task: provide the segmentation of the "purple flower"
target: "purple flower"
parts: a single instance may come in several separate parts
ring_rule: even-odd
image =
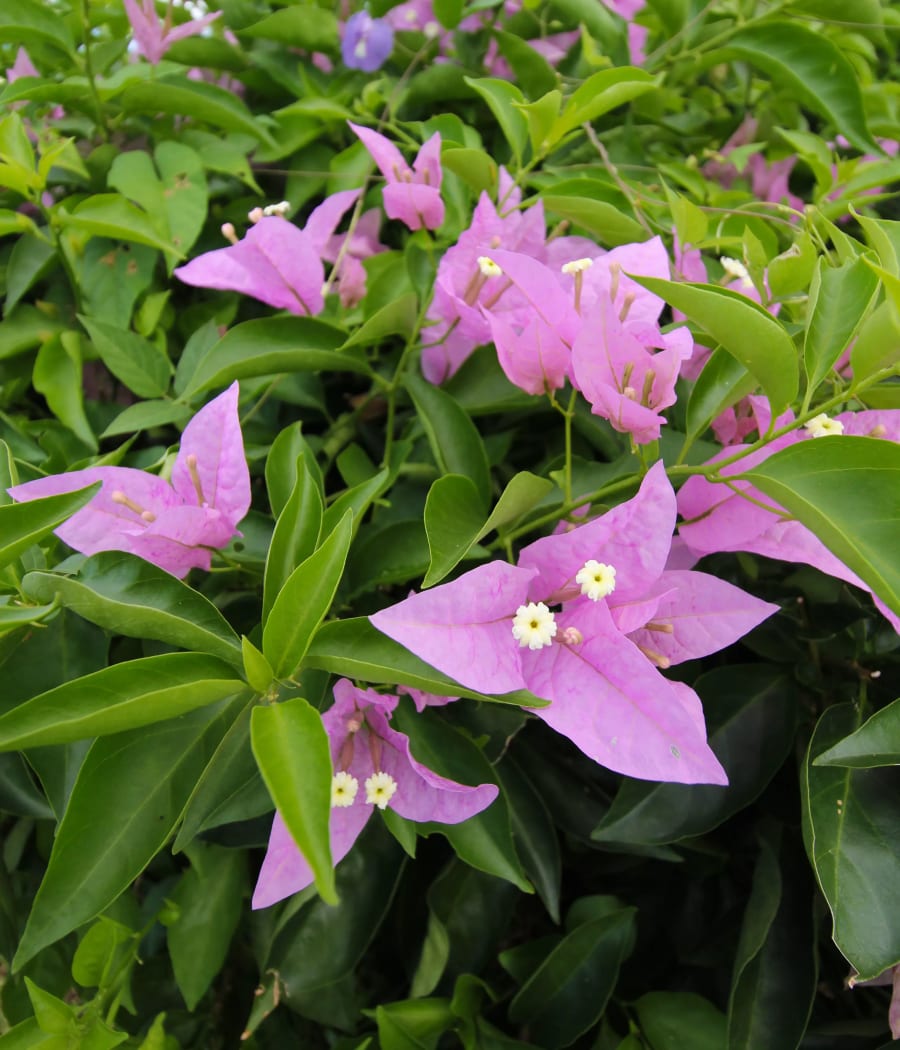
[[[344,213],[355,203],[360,191],[354,190],[334,193],[311,213],[302,231],[277,213],[279,205],[269,209],[272,215],[250,213],[256,220],[242,240],[236,240],[228,247],[207,252],[174,271],[175,277],[192,286],[239,292],[294,314],[311,316],[320,313],[324,306],[322,292],[324,269],[321,259],[328,251],[334,230]]]
[[[335,704],[321,717],[330,742],[334,772],[330,826],[331,850],[335,865],[347,854],[375,809],[389,806],[404,818],[418,822],[459,823],[482,811],[496,799],[499,790],[493,783],[469,787],[439,776],[412,758],[408,737],[390,727],[389,720],[399,697],[356,688],[345,678],[334,684]],[[280,816],[276,813],[266,854],[253,897],[252,907],[263,908],[299,891],[314,882],[312,870],[291,837]]]
[[[495,563],[479,567],[449,583],[415,595],[370,617],[378,629],[465,686],[494,694],[525,688],[552,703],[533,712],[601,764],[632,777],[690,783],[726,783],[725,773],[707,744],[701,704],[694,690],[659,673],[670,665],[715,652],[740,638],[778,608],[704,573],[666,570],[675,520],[675,496],[660,462],[647,473],[637,496],[604,515],[570,531],[540,539],[523,550],[517,566]]]
[[[127,16],[132,28],[137,51],[153,64],[158,64],[171,45],[179,40],[202,33],[222,12],[201,15],[177,26],[172,26],[172,4],[168,5],[165,18],[161,22],[156,10],[155,0],[123,0]]]
[[[123,467],[94,467],[26,482],[7,490],[14,499],[21,502],[74,491],[100,480],[102,487],[91,501],[55,530],[57,535],[76,550],[88,555],[107,550],[127,551],[137,555],[181,578],[193,567],[210,569],[212,548],[226,547],[250,506],[250,484],[237,411],[239,391],[237,381],[197,413],[183,432],[181,445],[172,470],[171,483],[140,470]]]
[[[748,482],[713,483],[698,475],[689,479],[678,493],[678,511],[685,520],[679,527],[679,534],[696,557],[720,551],[743,551],[795,563],[804,563],[871,593],[871,588],[834,555],[806,526],[787,516],[787,512]],[[810,420],[803,429],[792,431],[770,442],[764,447],[721,469],[722,476],[741,473],[757,465],[779,450],[803,440],[817,440],[831,434],[878,437],[900,442],[900,410],[866,410],[838,414],[832,421],[823,416]],[[752,399],[760,435],[765,433],[769,423],[768,406],[763,398]],[[873,593],[875,604],[900,633],[900,619]],[[746,445],[732,445],[709,462],[743,451]],[[787,413],[775,422],[783,426],[793,419],[792,413]]]
[[[378,70],[390,56],[393,48],[393,29],[386,20],[373,18],[367,11],[360,11],[351,16],[346,22],[341,47],[343,62],[349,68],[370,72]]]
[[[359,138],[372,157],[386,181],[383,193],[384,208],[388,217],[402,221],[413,231],[423,228],[436,230],[444,221],[445,208],[440,193],[442,174],[440,160],[441,138],[438,132],[432,135],[421,147],[410,169],[397,147],[383,135],[370,129],[348,122],[350,127]]]

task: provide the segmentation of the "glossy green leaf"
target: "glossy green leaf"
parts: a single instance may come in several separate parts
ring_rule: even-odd
[[[799,372],[797,352],[793,342],[781,324],[760,306],[745,296],[717,286],[688,283],[678,283],[645,277],[634,277],[637,282],[658,295],[708,332],[713,339],[730,353],[757,379],[771,402],[774,414],[779,414],[796,397],[799,386]]]
[[[305,665],[329,671],[335,674],[379,684],[406,685],[439,695],[470,698],[535,707],[546,706],[546,702],[523,691],[494,697],[464,688],[376,630],[365,616],[328,622],[317,633],[307,654]]]
[[[820,885],[832,913],[834,942],[863,980],[873,978],[900,962],[900,925],[895,918],[900,912],[900,816],[895,805],[900,775],[896,768],[854,769],[814,764],[816,759],[858,728],[858,715],[851,704],[828,707],[821,716],[811,740],[802,776],[804,795],[804,821],[808,831],[808,850]]]
[[[261,122],[255,119],[241,99],[235,93],[210,83],[190,79],[183,74],[128,85],[120,97],[120,103],[126,112],[155,114],[166,113],[178,116],[189,116],[226,131],[243,132],[268,145],[275,146],[274,140]]]
[[[428,823],[416,825],[425,835],[437,832],[446,837],[460,858],[476,869],[509,881],[525,893],[534,893],[533,888],[527,879],[515,850],[508,806],[502,792],[488,808],[459,824]],[[496,779],[490,763],[478,747],[454,728],[439,718],[413,713],[410,703],[402,702],[392,718],[400,730],[409,736],[412,753],[419,762],[443,776],[472,786],[482,783],[493,783]]]
[[[118,733],[177,717],[240,692],[245,685],[230,666],[213,657],[192,653],[171,653],[119,663],[66,683],[31,699],[0,716],[0,750],[21,750]]]
[[[316,631],[331,606],[345,565],[350,544],[352,527],[352,514],[348,512],[320,547],[291,573],[275,599],[263,631],[262,649],[278,678],[290,677],[300,665]]]
[[[82,200],[70,211],[58,204],[55,217],[60,226],[73,229],[92,236],[120,239],[150,246],[179,258],[184,256],[159,234],[150,216],[119,194],[109,193],[95,195]]]
[[[900,362],[900,319],[889,302],[882,302],[863,322],[856,340],[851,349],[851,364],[855,381],[865,379],[883,368],[887,368]]]
[[[7,275],[7,289],[3,309],[4,317],[10,313],[34,284],[48,274],[58,263],[57,246],[43,236],[28,234],[17,239],[10,254]]]
[[[241,640],[244,674],[251,687],[259,694],[266,696],[273,684],[274,676],[272,669],[265,657],[250,641],[246,636],[242,636]]]
[[[707,833],[752,802],[778,772],[793,745],[798,715],[792,680],[772,667],[761,664],[718,668],[705,674],[695,683],[707,714],[710,747],[729,775],[729,786],[688,785],[625,779],[606,815],[591,837],[602,842],[660,845]]]
[[[221,387],[237,379],[282,372],[313,371],[346,371],[366,375],[370,371],[365,361],[351,353],[337,352],[343,340],[343,332],[324,322],[306,317],[271,317],[244,322],[233,327],[202,357],[182,394],[186,398],[191,398],[212,388]]]
[[[296,462],[296,479],[290,496],[276,522],[266,561],[264,584],[262,619],[265,624],[275,599],[291,574],[317,547],[322,526],[323,504],[316,478],[306,465],[307,456],[301,455]]]
[[[604,244],[614,247],[624,244],[646,240],[647,230],[621,206],[607,201],[573,195],[544,191],[542,198],[547,209],[561,218],[581,227]]]
[[[644,994],[634,1004],[641,1035],[651,1050],[684,1050],[689,1046],[694,1050],[727,1050],[726,1017],[706,999],[694,993],[657,991]]]
[[[526,118],[514,103],[523,104],[527,101],[520,90],[514,84],[494,78],[476,78],[464,77],[465,83],[483,99],[490,109],[499,125],[516,158],[521,161],[528,139],[528,124]]]
[[[189,1010],[194,1009],[224,964],[231,940],[241,916],[246,879],[246,865],[240,852],[204,843],[196,846],[190,851],[191,869],[184,874],[171,895],[171,899],[178,909],[178,918],[167,929],[168,948],[176,981]]]
[[[171,424],[185,424],[191,417],[192,413],[189,406],[165,399],[138,402],[125,408],[105,429],[99,437],[104,438],[126,434],[132,434],[138,431]]]
[[[332,766],[329,741],[318,712],[301,697],[282,703],[258,707],[253,710],[251,720],[251,736],[253,753],[273,801],[292,837],[313,870],[317,890],[324,901],[335,905],[337,901],[329,835]]]
[[[88,620],[108,630],[134,638],[150,638],[186,649],[192,649],[215,656],[237,667],[241,666],[240,644],[236,634],[216,607],[203,595],[169,573],[130,553],[111,551],[97,553],[84,561],[77,576],[65,576],[58,573],[32,572],[23,579],[24,592],[38,601],[56,600]]]
[[[466,412],[449,394],[418,376],[406,376],[405,385],[413,400],[436,461],[444,474],[460,474],[470,478],[486,508],[490,493],[490,471],[487,456],[479,433]]]
[[[74,55],[74,42],[67,22],[55,12],[36,0],[8,0],[0,10],[0,39],[19,45],[49,45],[69,55]]]
[[[414,330],[417,313],[417,296],[412,291],[389,303],[377,311],[360,326],[343,345],[342,350],[356,345],[371,346],[389,336],[399,336],[407,340]]]
[[[740,361],[722,347],[714,350],[690,391],[687,408],[687,435],[693,438],[702,433],[720,413],[754,390],[757,383]]]
[[[563,111],[551,130],[550,139],[555,143],[571,130],[584,123],[590,123],[619,106],[656,88],[658,84],[656,78],[646,71],[632,66],[601,70],[587,78],[569,98]]]
[[[803,1038],[816,989],[817,967],[811,876],[799,847],[779,829],[770,828],[762,836],[750,895],[744,915],[735,961],[728,1012],[728,1050],[796,1050]]]
[[[276,11],[240,30],[240,36],[273,40],[280,45],[301,48],[308,51],[336,52],[339,46],[338,21],[335,12],[326,8],[317,10],[314,17],[302,6],[292,6]]]
[[[862,578],[892,610],[900,615],[900,571],[895,554],[900,533],[900,446],[890,441],[866,437],[832,436],[823,439],[804,441],[781,450],[741,476],[749,480],[814,532],[835,555]]]
[[[559,906],[561,883],[561,861],[556,829],[539,793],[522,768],[507,756],[498,770],[509,808],[515,846],[524,870],[543,902],[552,920],[559,924]]]
[[[160,398],[165,396],[168,390],[171,368],[169,361],[154,344],[133,332],[119,329],[104,322],[80,316],[79,319],[89,334],[92,342],[107,368],[126,386],[141,398]]]
[[[35,361],[32,379],[35,389],[44,396],[53,414],[76,435],[82,443],[94,452],[98,450],[97,440],[84,413],[82,378],[82,364],[79,334],[74,332],[64,332],[53,336],[40,347]]]
[[[830,121],[856,147],[866,152],[879,153],[878,148],[868,133],[864,106],[858,78],[853,65],[829,37],[795,21],[774,20],[741,29],[730,38],[726,46],[727,54],[749,62],[789,90],[802,104]]]
[[[521,86],[527,96],[531,98],[538,98],[557,87],[558,77],[552,65],[526,40],[514,34],[497,29],[495,35],[500,52],[509,64],[513,72],[515,83]],[[534,148],[535,140],[532,133],[531,139]]]
[[[7,565],[91,500],[99,489],[99,482],[75,492],[57,495],[27,502],[0,506],[0,566]]]
[[[616,984],[620,967],[629,946],[636,912],[630,907],[579,925],[564,937],[521,988],[510,1004],[509,1015],[514,1022],[528,1025],[529,1037],[550,1050],[570,1045],[599,1019]]]
[[[351,536],[355,537],[366,511],[385,489],[390,479],[389,470],[385,468],[367,480],[344,491],[328,506],[323,515],[322,522],[321,535],[331,535],[339,525],[341,520],[348,512],[352,513],[352,523]]]
[[[866,315],[878,289],[878,279],[871,269],[860,259],[836,267],[828,266],[822,258],[811,290],[804,351],[804,360],[809,388],[815,390],[850,343]]]
[[[302,456],[305,468],[314,478],[321,502],[323,498],[322,475],[314,454],[303,435],[300,424],[296,423],[285,428],[275,437],[266,460],[265,473],[266,486],[272,512],[275,518],[281,515],[295,487],[299,469],[298,465]]]
[[[818,766],[836,766],[856,768],[869,768],[883,766],[900,765],[900,698],[874,714],[861,726],[818,756],[814,764]]]
[[[484,520],[482,501],[474,484],[468,477],[456,474],[446,474],[433,483],[425,503],[424,520],[431,560],[428,571],[423,581],[423,587],[427,588],[443,579],[465,556],[473,545],[482,527]]]
[[[92,746],[80,770],[67,807],[57,831],[48,865],[12,966],[17,970],[39,951],[99,914],[139,875],[169,837],[195,781],[234,715],[234,703],[221,705],[216,711],[199,710],[166,722],[98,740]]]

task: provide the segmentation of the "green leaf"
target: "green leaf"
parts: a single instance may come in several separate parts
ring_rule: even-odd
[[[21,503],[0,505],[0,567],[8,564],[88,503],[99,490],[100,483],[96,483],[78,491]]]
[[[859,83],[854,67],[837,45],[826,36],[793,21],[774,20],[739,30],[729,39],[725,49],[727,54],[749,62],[776,81],[784,85],[800,103],[829,120],[851,143],[864,152],[879,153],[879,148],[868,133],[865,110]]]
[[[155,345],[133,332],[120,329],[107,323],[79,315],[79,320],[90,335],[92,343],[107,367],[120,381],[141,398],[161,398],[167,394],[171,370],[170,362]]]
[[[170,114],[179,117],[190,117],[226,131],[244,132],[273,148],[275,143],[268,131],[253,115],[237,95],[213,84],[191,80],[184,73],[172,76],[129,85],[120,96],[120,103],[126,113]]]
[[[591,122],[621,105],[658,87],[657,79],[644,70],[629,65],[600,71],[587,78],[576,90],[568,100],[562,113],[551,129],[549,138],[551,143],[556,143],[567,133],[582,124]]]
[[[707,1000],[693,993],[660,991],[644,994],[634,1005],[642,1036],[652,1050],[684,1050],[689,1047],[693,1050],[726,1050],[726,1017]]]
[[[620,966],[626,955],[632,937],[636,909],[628,908],[579,925],[564,937],[523,985],[510,1004],[509,1015],[512,1022],[528,1025],[529,1038],[537,1041],[537,1045],[553,1050],[570,1045],[599,1019],[616,984]]]
[[[331,854],[329,833],[332,769],[329,741],[318,712],[301,697],[286,702],[254,708],[251,719],[251,736],[253,752],[273,801],[292,837],[313,871],[317,890],[324,901],[331,904],[338,903]]]
[[[803,855],[779,829],[769,827],[763,835],[736,955],[728,1013],[728,1050],[796,1050],[803,1037],[816,991],[817,963],[811,878]]]
[[[535,892],[525,875],[515,849],[507,803],[502,793],[488,808],[459,824],[430,823],[416,824],[421,834],[439,833],[445,836],[461,859],[474,868],[510,882],[526,894]],[[494,783],[495,777],[490,762],[473,742],[441,719],[415,713],[411,703],[403,702],[396,710],[392,720],[410,739],[411,750],[417,761],[441,775],[465,784]]]
[[[190,853],[191,869],[182,876],[171,897],[178,910],[178,918],[167,929],[168,949],[176,981],[189,1010],[193,1011],[224,964],[231,940],[242,913],[246,873],[244,858],[239,851],[204,843],[195,846]]]
[[[805,822],[808,832],[808,848],[816,875],[832,914],[834,942],[863,980],[874,978],[900,961],[900,924],[896,918],[900,912],[900,818],[896,805],[898,774],[895,768],[857,769],[815,765],[817,759],[858,727],[858,715],[851,704],[828,707],[819,720],[809,746],[803,777]]]
[[[228,665],[213,657],[192,653],[172,653],[123,662],[73,680],[30,699],[0,717],[0,749],[7,751],[44,746],[118,733],[170,719],[224,699],[245,689],[244,683]]]
[[[7,274],[7,288],[3,310],[4,317],[9,314],[33,285],[46,276],[58,262],[57,246],[40,234],[27,234],[18,238],[13,247],[9,259]]]
[[[69,212],[61,204],[56,206],[54,217],[61,227],[74,229],[89,235],[125,240],[147,245],[179,258],[184,258],[171,244],[160,236],[150,216],[119,194],[112,193],[95,195],[82,200]]]
[[[745,296],[717,286],[689,283],[677,283],[654,278],[635,276],[634,280],[658,295],[703,328],[753,375],[763,388],[772,406],[773,416],[780,414],[796,397],[799,386],[799,371],[796,347],[782,325],[760,306]]]
[[[454,29],[459,23],[462,17],[464,5],[462,0],[434,0],[433,5],[434,14],[442,26],[447,29]]]
[[[410,337],[415,327],[418,305],[417,295],[413,292],[408,292],[378,310],[361,325],[342,345],[342,350],[358,345],[372,346],[386,337],[398,335],[405,339]]]
[[[316,631],[332,604],[346,561],[351,539],[353,513],[347,512],[322,545],[293,571],[276,597],[263,631],[263,651],[278,678],[290,677],[300,665]]]
[[[55,602],[47,605],[37,606],[20,604],[14,605],[8,604],[9,598],[4,601],[0,600],[0,636],[4,635],[16,630],[25,625],[40,623],[57,610],[58,606]]]
[[[582,196],[563,194],[552,191],[543,191],[541,195],[547,209],[559,216],[581,227],[604,243],[614,247],[624,244],[643,241],[647,238],[647,231],[622,206],[608,201]]]
[[[900,445],[890,441],[866,437],[830,436],[825,438],[803,441],[783,449],[740,476],[750,481],[805,525],[845,564],[860,577],[896,613],[900,614],[900,567],[895,559],[900,518]]]
[[[496,119],[516,159],[520,163],[529,138],[528,121],[516,105],[526,104],[526,99],[516,86],[506,81],[493,78],[476,78],[464,77],[465,83],[485,101]]]
[[[277,518],[283,511],[288,502],[296,484],[300,460],[302,458],[305,469],[309,471],[314,478],[321,502],[323,498],[322,475],[313,452],[303,436],[300,422],[287,427],[278,434],[272,443],[266,460],[265,473],[266,486],[273,515]]]
[[[473,482],[467,477],[457,474],[446,474],[431,486],[425,503],[424,520],[430,555],[430,564],[423,582],[423,588],[429,587],[443,579],[465,556],[471,548],[481,530],[484,520],[483,504]]]
[[[837,267],[828,266],[826,260],[822,258],[810,292],[804,353],[804,361],[810,390],[815,390],[850,343],[867,313],[879,286],[875,273],[860,258]]]
[[[110,979],[133,952],[140,938],[138,934],[128,927],[105,916],[100,916],[97,922],[88,929],[78,946],[72,961],[72,976],[77,983],[85,987],[108,987]]]
[[[818,756],[813,763],[818,766],[836,766],[856,768],[867,768],[896,765],[900,765],[900,698],[873,715],[860,727]]]
[[[266,561],[263,599],[262,620],[265,624],[276,597],[295,568],[316,550],[322,527],[323,504],[316,478],[306,465],[307,456],[301,454],[296,461],[296,479],[289,499],[277,519]]]
[[[551,64],[526,40],[514,34],[496,28],[494,33],[500,52],[508,62],[513,71],[515,81],[530,98],[538,98],[556,88],[558,81],[557,75]],[[532,136],[533,149],[535,144]]]
[[[197,778],[234,715],[234,704],[223,704],[217,711],[199,710],[173,720],[95,741],[83,762],[56,835],[46,873],[40,887],[12,966],[18,970],[42,949],[98,915],[136,878],[168,839]]]
[[[782,765],[793,744],[798,717],[792,680],[767,664],[721,667],[702,676],[695,685],[708,714],[709,745],[728,773],[729,786],[688,785],[624,779],[614,801],[591,837],[602,842],[648,845],[662,845],[709,832],[748,805],[763,791]]]
[[[461,474],[471,479],[485,508],[490,496],[490,470],[485,448],[477,429],[464,409],[449,394],[418,376],[405,377],[404,383],[413,400],[438,466],[444,474]]]
[[[282,372],[346,371],[364,375],[370,375],[369,365],[351,353],[337,352],[345,336],[341,331],[319,320],[302,317],[272,317],[244,322],[233,327],[202,357],[182,394],[187,400],[209,389],[226,385],[234,380]]]
[[[165,399],[138,402],[126,408],[108,425],[100,436],[103,438],[120,435],[171,424],[182,424],[187,422],[192,414],[189,406]]]
[[[75,434],[81,442],[94,452],[98,451],[98,442],[84,413],[82,377],[82,362],[79,333],[64,332],[52,336],[39,349],[35,360],[32,379],[35,389],[44,396],[51,410],[57,418]]]
[[[6,40],[16,45],[37,46],[50,45],[70,57],[74,55],[74,42],[67,22],[56,12],[37,0],[7,0],[0,9],[0,40]]]
[[[687,437],[694,438],[703,432],[719,414],[755,389],[756,381],[739,360],[720,346],[712,354],[704,366],[689,395],[686,421]]]
[[[398,644],[376,630],[365,616],[328,622],[318,631],[306,656],[306,666],[317,668],[350,678],[357,678],[373,683],[410,686],[439,695],[471,698],[534,707],[546,706],[546,702],[524,691],[494,697],[464,688],[447,676],[431,667]]]
[[[238,637],[220,612],[207,598],[169,573],[129,553],[111,551],[97,553],[84,561],[77,577],[47,572],[31,572],[23,580],[23,592],[39,601],[57,600],[87,620],[113,632],[135,638],[149,638],[169,644],[210,654],[241,668],[241,655]]]
[[[541,898],[552,920],[556,923],[560,922],[559,907],[561,884],[561,862],[556,828],[538,791],[522,769],[506,756],[499,769],[500,777],[509,808],[515,847],[525,872]]]
[[[274,676],[271,666],[264,656],[245,635],[241,638],[244,672],[248,682],[257,693],[265,696],[273,685]]]
[[[280,45],[301,48],[307,51],[322,51],[334,54],[339,48],[338,20],[335,12],[326,8],[317,7],[314,14],[302,4],[281,9],[238,31],[238,36],[274,40]]]
[[[851,351],[851,364],[855,381],[865,379],[881,369],[890,367],[900,361],[900,319],[890,302],[882,302],[864,321]]]

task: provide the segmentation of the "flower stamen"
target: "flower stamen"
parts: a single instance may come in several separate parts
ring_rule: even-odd
[[[206,506],[207,504],[203,493],[202,486],[198,470],[198,463],[197,456],[192,453],[187,455],[185,460],[198,500],[199,506]]]
[[[120,489],[112,492],[110,498],[113,503],[126,507],[137,515],[144,521],[148,523],[153,523],[156,519],[156,515],[150,511],[146,510],[137,503],[128,497]]]

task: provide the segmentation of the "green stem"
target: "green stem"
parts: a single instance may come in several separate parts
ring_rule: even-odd
[[[109,140],[109,131],[105,118],[102,103],[96,85],[91,51],[90,0],[82,0],[81,9],[81,20],[82,38],[84,49],[84,60],[85,72],[88,80],[89,90],[95,109],[98,131],[105,142]]]

